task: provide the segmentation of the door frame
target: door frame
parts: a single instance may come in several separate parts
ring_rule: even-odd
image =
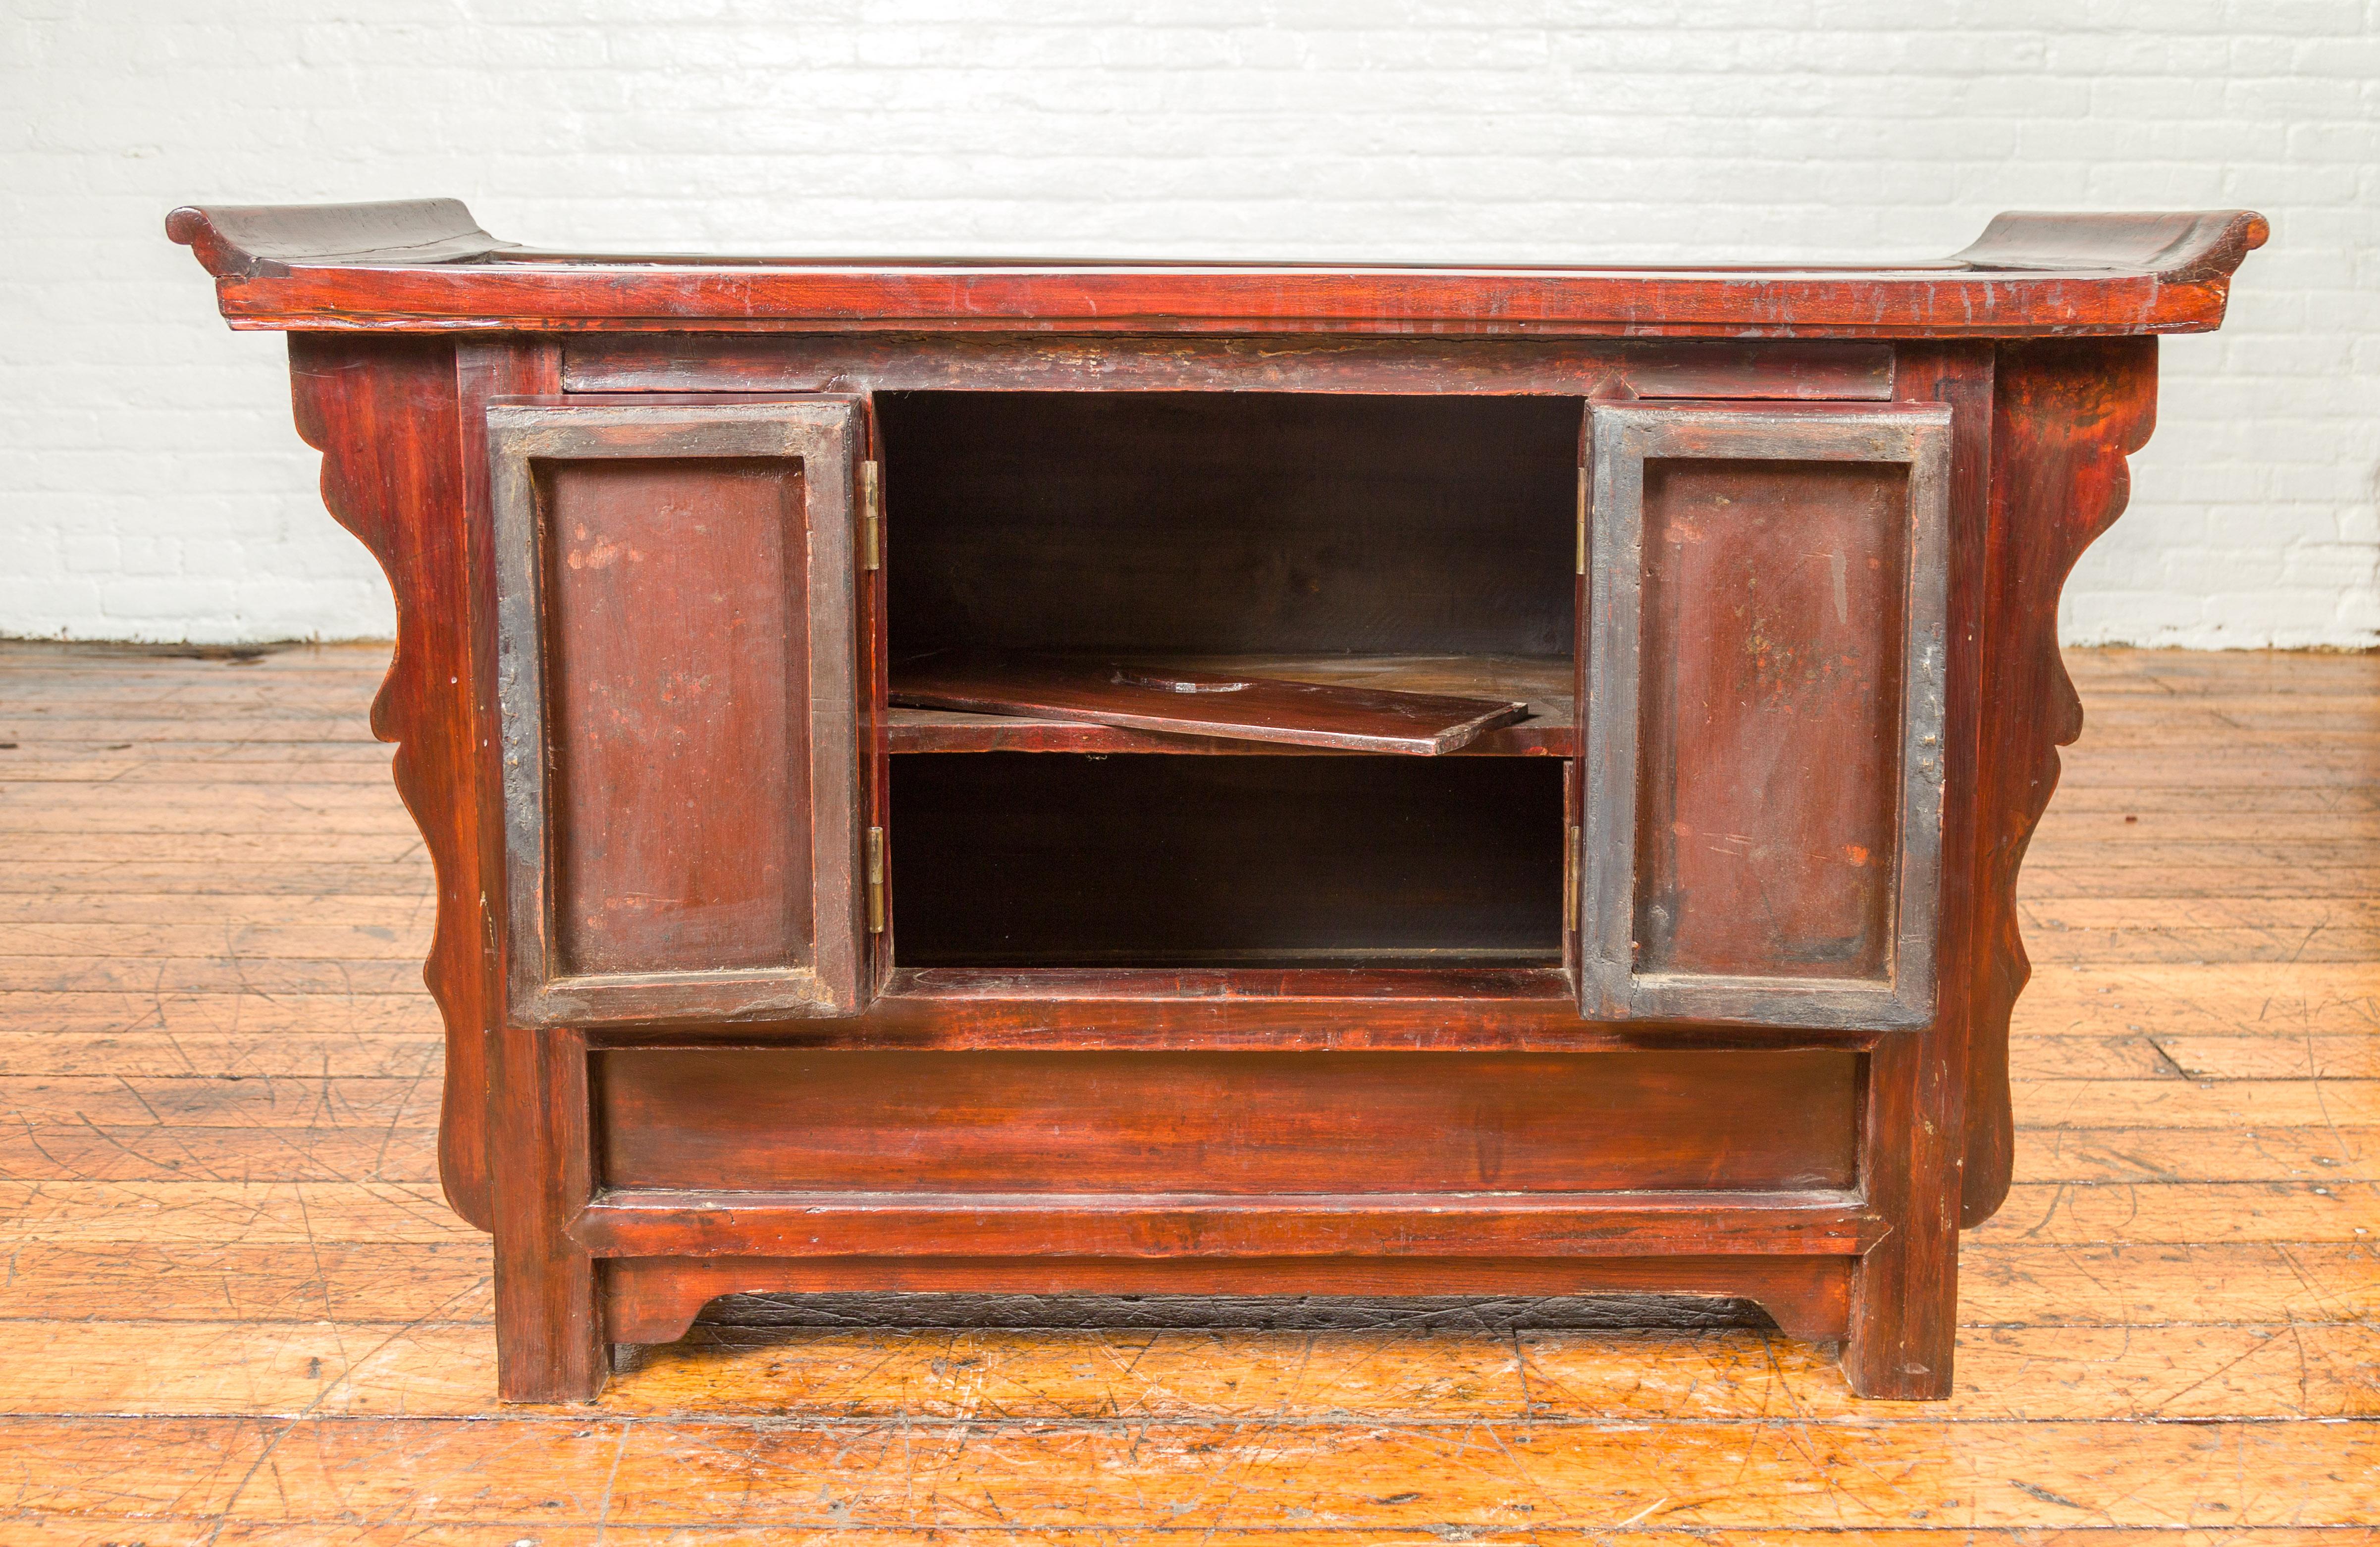
[[[864,1008],[868,980],[859,724],[867,685],[860,674],[857,520],[865,405],[856,398],[806,395],[770,400],[600,402],[555,397],[492,399],[486,409],[495,573],[495,635],[503,775],[507,1009],[516,1025],[582,1026],[848,1016]],[[547,722],[548,566],[551,551],[535,465],[542,461],[732,459],[795,461],[801,466],[807,682],[786,684],[807,706],[812,949],[809,965],[726,970],[572,973],[559,959],[552,920],[554,852],[549,829],[552,753]]]
[[[1768,405],[1678,402],[1589,404],[1587,411],[1587,605],[1581,619],[1580,759],[1585,783],[1576,865],[1580,1009],[1588,1019],[1753,1021],[1770,1025],[1896,1031],[1927,1025],[1934,1018],[1940,909],[1950,524],[1951,406],[1946,403]],[[1900,464],[1908,467],[1899,828],[1888,974],[1884,979],[1638,972],[1634,949],[1641,715],[1644,470],[1646,460],[1691,458],[1755,461],[1848,461]]]

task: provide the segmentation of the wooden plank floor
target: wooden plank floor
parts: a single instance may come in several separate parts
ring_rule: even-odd
[[[385,654],[369,647],[292,650],[245,662],[21,645],[0,647],[0,1206],[10,1357],[0,1360],[0,1541],[48,1543],[1122,1542],[1773,1541],[1803,1530],[1930,1544],[1977,1540],[2255,1542],[2371,1540],[2380,1517],[2380,659],[2077,651],[2090,724],[2026,870],[2023,916],[2039,968],[2016,1025],[2019,1179],[2005,1212],[1965,1244],[1958,1395],[1943,1406],[1862,1405],[1809,1349],[1761,1333],[727,1330],[648,1356],[592,1409],[501,1409],[494,1402],[487,1247],[444,1209],[433,1175],[440,1029],[418,974],[431,924],[430,868],[363,719]]]

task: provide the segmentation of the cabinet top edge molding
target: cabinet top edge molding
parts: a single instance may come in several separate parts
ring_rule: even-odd
[[[487,234],[458,199],[381,203],[179,207],[165,226],[215,277],[221,311],[236,329],[302,331],[815,332],[1043,332],[1078,334],[1335,332],[1551,336],[1868,337],[2097,336],[2209,331],[2222,322],[2231,273],[2270,234],[2264,216],[2239,210],[2150,213],[2000,213],[1972,245],[1944,260],[1908,263],[1613,267],[1411,265],[944,258],[767,258],[588,254],[522,248]]]

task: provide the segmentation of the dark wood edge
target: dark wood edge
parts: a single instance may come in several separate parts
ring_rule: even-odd
[[[482,231],[460,199],[434,199],[366,203],[271,206],[183,206],[168,213],[165,229],[172,241],[191,247],[207,272],[219,278],[248,278],[287,275],[293,266],[392,266],[464,262],[512,246]]]
[[[1993,270],[2146,272],[2165,284],[2197,284],[2228,279],[2249,252],[2265,244],[2270,225],[2263,215],[2242,209],[2161,213],[2083,214],[2008,211],[1994,217],[1977,241],[1953,257],[1970,268]]]
[[[802,1192],[617,1190],[600,1192],[570,1221],[570,1238],[599,1257],[925,1255],[1170,1257],[1425,1255],[1861,1254],[1888,1236],[1890,1223],[1846,1190],[1286,1194]]]
[[[689,1021],[705,1024],[851,1015],[857,1007],[857,987],[834,984],[812,968],[548,975],[530,984],[514,981],[509,1009],[520,1026],[548,1030]]]

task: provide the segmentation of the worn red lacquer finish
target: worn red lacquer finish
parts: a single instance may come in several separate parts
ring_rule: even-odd
[[[298,334],[290,339],[293,393],[299,434],[325,456],[321,486],[327,509],[377,558],[400,599],[400,647],[372,711],[375,734],[397,743],[395,782],[431,851],[439,888],[438,922],[425,976],[449,1027],[440,1167],[449,1200],[463,1216],[485,1229],[491,1223],[484,1135],[484,1029],[492,1025],[492,967],[484,955],[494,932],[483,912],[495,880],[482,870],[478,744],[480,723],[469,628],[471,538],[459,515],[465,505],[455,347],[444,340],[411,338],[376,342]]]
[[[1972,1081],[1962,1223],[1978,1225],[1997,1211],[2010,1184],[2013,1138],[2008,1089],[2007,1029],[2010,1011],[2030,973],[2015,908],[2015,879],[2029,840],[2054,791],[2060,767],[2056,747],[2077,740],[2082,709],[2060,659],[2056,632],[2058,594],[2075,561],[2122,512],[2131,491],[2126,457],[2145,444],[2154,427],[2156,355],[2153,339],[2030,343],[2003,346],[1997,371],[1985,629],[1981,659],[1988,701],[1998,707],[1979,767],[1976,893],[1980,909],[1973,1006]]]
[[[2266,232],[2250,212],[2003,217],[1957,258],[1918,265],[1641,270],[844,260],[609,259],[510,248],[452,203],[176,211],[234,326],[288,330],[300,433],[324,454],[324,501],[383,563],[398,598],[399,650],[373,717],[437,867],[441,910],[427,976],[449,1028],[441,1165],[455,1208],[494,1236],[501,1386],[512,1400],[592,1398],[613,1344],[676,1337],[711,1297],[751,1290],[1417,1295],[1633,1292],[1755,1299],[1793,1335],[1839,1343],[1855,1391],[1920,1400],[1949,1392],[1959,1227],[1988,1217],[2009,1183],[2006,1028],[2026,973],[2013,888],[2079,714],[2055,645],[2058,592],[2077,554],[2117,514],[2153,416],[2155,333],[2216,327],[2233,271]],[[1500,703],[1506,722],[1415,748],[1324,722],[1326,707],[1418,693]],[[1147,672],[1126,723],[1097,723],[997,664],[1041,653]],[[887,706],[887,662],[963,653],[989,672],[967,699],[1028,715]],[[1235,683],[1332,683],[1232,708]]]

